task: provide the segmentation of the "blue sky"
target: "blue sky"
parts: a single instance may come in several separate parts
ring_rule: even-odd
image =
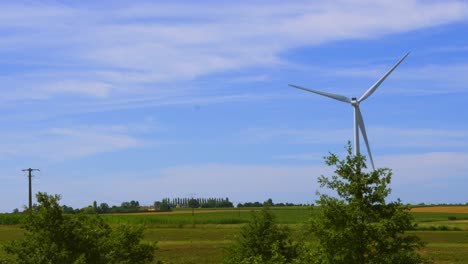
[[[98,5],[93,1],[11,1],[0,4],[0,75],[2,91],[0,95],[0,170],[1,188],[0,211],[9,211],[27,204],[27,176],[20,170],[29,167],[42,169],[33,178],[33,190],[63,195],[63,203],[76,207],[88,206],[93,200],[115,204],[132,199],[146,205],[165,197],[197,196],[202,197],[229,197],[236,202],[272,200],[276,202],[312,203],[316,198],[317,176],[333,174],[322,159],[329,151],[343,155],[346,142],[352,139],[352,106],[289,87],[290,83],[357,98],[407,52],[413,52],[361,107],[376,166],[393,168],[392,199],[399,197],[406,203],[468,203],[468,105],[468,5],[466,1],[363,1],[183,1],[100,1]]]

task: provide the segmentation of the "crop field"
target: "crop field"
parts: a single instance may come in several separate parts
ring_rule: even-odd
[[[441,213],[468,213],[468,206],[430,206],[426,207],[416,207],[411,209],[412,212],[422,212]]]
[[[167,263],[220,263],[225,254],[225,250],[239,232],[241,226],[248,221],[252,210],[256,210],[260,208],[244,209],[238,210],[237,208],[225,210],[195,210],[195,214],[191,216],[191,210],[181,209],[168,214],[154,213],[127,214],[121,215],[106,215],[102,216],[112,225],[125,224],[137,225],[141,224],[146,226],[145,240],[157,242],[156,260],[161,260]],[[461,210],[457,212],[440,212],[437,208],[425,207],[425,211],[410,210],[415,217],[416,222],[421,230],[411,231],[428,244],[422,251],[423,254],[432,258],[435,263],[454,263],[459,264],[468,263],[468,212]],[[307,207],[289,207],[281,208],[272,208],[279,223],[289,226],[297,235],[301,234],[305,223],[318,210]],[[0,228],[0,244],[16,239],[20,239],[23,235],[23,231],[18,224],[2,224]],[[2,218],[4,215],[0,215],[0,222]],[[0,249],[0,255],[4,254]]]
[[[192,215],[192,211],[188,209],[183,209],[174,211],[169,214],[165,213],[144,213],[130,214],[108,215],[102,215],[109,223],[118,224],[124,223],[133,224],[158,225],[173,226],[196,225],[200,225],[213,224],[217,225],[222,224],[240,224],[245,223],[249,220],[252,211],[260,210],[260,208],[240,209],[234,208],[236,209],[220,210],[211,210],[199,209]],[[273,208],[271,209],[276,215],[278,223],[285,224],[294,224],[306,222],[317,210],[310,207],[287,207],[283,208]]]

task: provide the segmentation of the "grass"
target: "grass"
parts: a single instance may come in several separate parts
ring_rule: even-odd
[[[240,224],[245,223],[250,219],[251,211],[259,210],[261,208],[236,209],[212,210],[204,210],[202,209],[196,210],[193,216],[186,210],[177,210],[170,214],[160,213],[130,214],[108,215],[102,215],[109,223],[118,224],[124,223],[133,224],[158,225],[171,226],[201,225],[212,224]],[[284,224],[292,224],[305,222],[315,211],[309,207],[281,207],[277,208],[272,208],[272,210],[275,214],[279,223]]]
[[[0,214],[0,225],[15,225],[20,224],[23,218],[23,215],[21,214]]]
[[[161,260],[171,264],[190,263],[220,263],[225,254],[225,250],[239,232],[242,223],[247,222],[250,216],[250,210],[258,210],[258,208],[244,208],[240,211],[236,209],[215,211],[211,210],[196,210],[193,216],[185,210],[177,210],[172,214],[146,214],[104,215],[105,219],[113,225],[122,224],[142,224],[146,226],[145,241],[158,241],[158,249],[156,253],[156,260]],[[468,218],[468,213],[438,212],[412,212],[419,226],[423,227],[441,225],[460,227],[463,231],[410,231],[429,244],[420,253],[431,258],[437,263],[453,263],[458,264],[467,263],[468,253],[468,221],[461,220],[453,221],[448,220],[448,216],[454,216],[458,219]],[[301,231],[301,225],[318,210],[304,207],[271,208],[277,217],[278,222],[290,226],[298,235]],[[14,225],[0,225],[0,244],[16,239],[20,239],[23,235],[23,231],[18,224]],[[5,255],[0,249],[0,256]],[[4,216],[0,214],[0,221]]]
[[[449,217],[456,217],[457,220],[468,220],[468,213],[457,213],[437,212],[411,212],[411,213],[414,217],[416,222],[428,222],[445,221],[449,220]]]

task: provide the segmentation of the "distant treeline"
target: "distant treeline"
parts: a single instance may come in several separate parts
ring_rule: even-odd
[[[198,198],[178,197],[176,198],[165,198],[160,201],[156,201],[150,206],[142,206],[139,202],[134,200],[123,202],[119,205],[115,205],[111,206],[105,202],[101,203],[94,201],[93,204],[82,208],[75,208],[66,205],[62,205],[64,213],[69,214],[83,213],[86,214],[101,214],[124,213],[147,212],[154,212],[171,211],[175,208],[233,208],[234,206],[228,197],[224,198],[206,198],[200,197]],[[271,198],[262,203],[260,202],[252,202],[238,203],[237,208],[248,207],[261,207],[265,205],[281,207],[284,206],[307,206],[307,204],[281,203],[273,203]],[[20,212],[17,208],[12,211],[15,214]]]
[[[65,205],[62,206],[65,213],[73,214],[80,212],[87,214],[96,214],[119,213],[149,212],[160,211],[170,211],[175,208],[230,208],[234,207],[232,202],[229,201],[229,198],[165,198],[160,201],[155,201],[152,206],[140,206],[140,202],[132,200],[128,202],[124,202],[119,206],[110,206],[106,203],[100,203],[99,206],[95,200],[92,205],[79,209],[75,209]]]
[[[119,206],[115,205],[111,206],[106,203],[98,204],[95,200],[93,204],[83,208],[75,208],[65,205],[62,206],[64,213],[71,214],[81,213],[90,214],[102,214],[123,213],[146,212],[170,211],[175,208],[233,208],[234,206],[232,202],[227,198],[182,198],[165,198],[160,201],[156,201],[150,206],[141,206],[139,202],[134,200],[121,203]],[[303,206],[311,206],[308,204],[280,203],[274,203],[271,198],[263,202],[252,202],[238,203],[236,208],[251,207],[262,207],[265,205],[278,207]],[[418,203],[420,204],[408,204],[408,206],[413,207],[447,206],[468,206],[468,203],[456,203],[450,204],[446,203],[432,204]],[[3,219],[7,222],[10,221],[17,222],[16,218],[12,217],[11,219],[7,220]],[[14,209],[13,214],[21,213],[18,209]]]
[[[413,204],[408,204],[408,206],[413,207],[425,207],[442,206],[468,206],[468,202],[464,203],[440,203],[436,204],[432,203],[428,204],[422,203],[411,205]]]
[[[173,199],[168,198],[162,199],[162,201],[157,201],[153,204],[155,209],[163,210],[169,210],[173,208],[230,208],[234,207],[233,203],[227,198],[171,198]]]
[[[128,202],[122,202],[120,206],[110,206],[106,203],[100,203],[99,206],[95,200],[92,205],[79,209],[75,209],[71,207],[64,205],[62,207],[65,213],[72,214],[81,212],[87,214],[95,214],[118,213],[124,213],[139,212],[143,212],[147,211],[147,208],[141,207],[138,201],[133,200]]]
[[[310,206],[306,204],[282,203],[274,203],[271,198],[266,201],[262,203],[258,202],[251,202],[239,203],[237,204],[237,208],[248,207],[263,207],[264,205],[271,206],[279,207],[290,206]]]

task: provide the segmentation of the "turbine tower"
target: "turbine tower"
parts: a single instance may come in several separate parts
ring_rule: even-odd
[[[358,99],[354,97],[351,99],[345,96],[311,89],[295,85],[289,84],[289,86],[311,92],[331,98],[340,101],[351,104],[354,110],[354,155],[358,155],[360,153],[359,136],[360,130],[366,146],[370,161],[371,161],[372,169],[375,170],[374,164],[370,148],[368,141],[363,118],[361,112],[359,108],[359,104],[373,94],[375,91],[382,83],[401,63],[410,53],[409,52],[401,58],[394,66],[373,85]]]

